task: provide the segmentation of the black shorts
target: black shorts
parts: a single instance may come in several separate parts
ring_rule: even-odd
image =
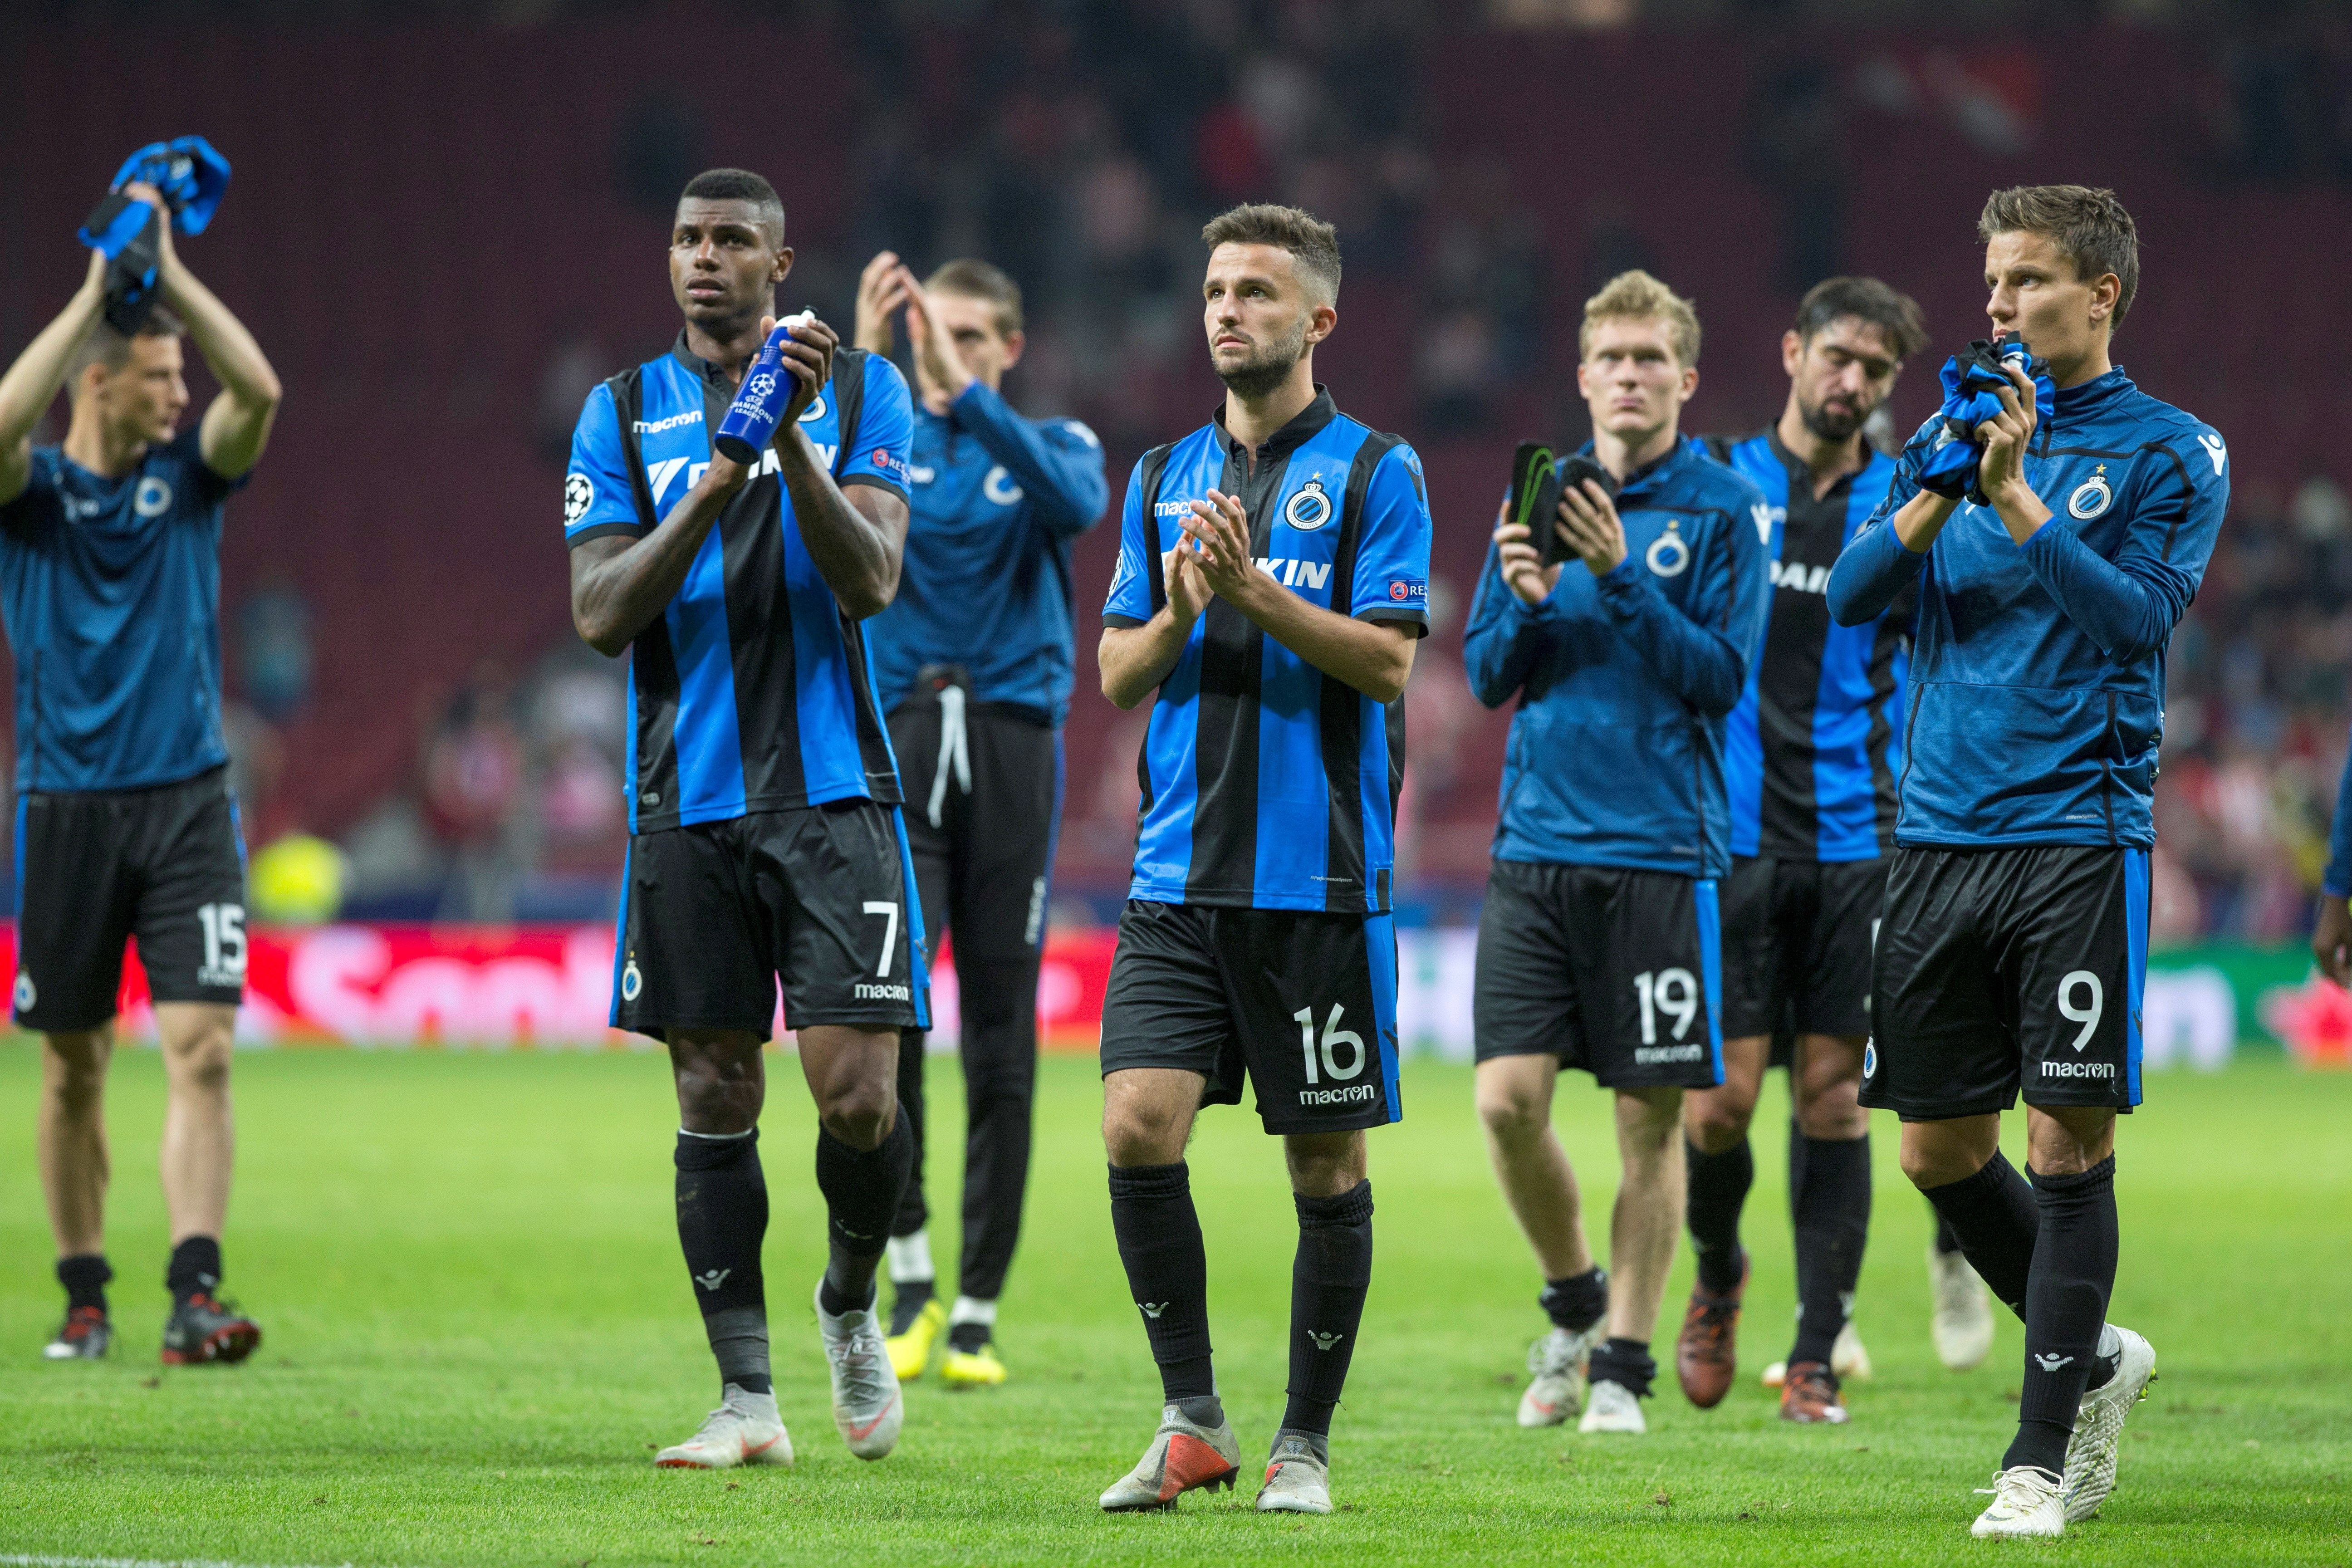
[[[1865,1056],[1862,1104],[1894,1110],[1906,1121],[1946,1120],[2004,1111],[2022,1094],[2029,1105],[2105,1107],[2126,1111],[2140,1102],[2141,1028],[2150,890],[2148,853],[2141,849],[2044,846],[1975,850],[1899,848],[1893,854],[1874,970],[1874,1038]]]
[[[1123,911],[1102,1016],[1101,1071],[1158,1067],[1192,1071],[1207,1079],[1202,1104],[1239,1103],[1244,1074],[1256,1091],[1258,1113],[1268,1134],[1341,1131],[1400,1121],[1394,934],[1391,917],[1202,907],[1129,900]]]
[[[831,1024],[884,1030],[928,1026],[927,979],[920,961],[921,910],[907,898],[912,883],[898,809],[861,798],[639,834],[631,839],[616,947],[612,1025],[666,1041],[671,1030],[743,1030],[770,1035],[781,980],[786,1026],[793,1030]]]
[[[1882,858],[1843,863],[1738,857],[1723,889],[1724,1033],[1732,1039],[1772,1036],[1785,1026],[1797,1033],[1861,1037],[1868,1033],[1872,951],[1885,888],[1885,862]]]
[[[927,666],[913,693],[888,714],[888,729],[907,798],[904,817],[932,953],[950,929],[958,955],[967,960],[1037,964],[1045,934],[1048,885],[1064,780],[1060,731],[1003,706],[971,702],[960,670]]]
[[[50,1034],[97,1028],[115,1015],[126,941],[134,935],[154,1001],[238,1005],[247,970],[243,849],[237,810],[223,767],[185,781],[136,791],[26,794],[18,802],[19,935],[13,1015],[20,1026]]]
[[[1722,1081],[1718,910],[1716,881],[1662,872],[1497,860],[1494,863],[1480,919],[1474,992],[1475,1050],[1479,1062],[1510,1055],[1555,1054],[1560,1068],[1588,1070],[1603,1088],[1714,1087]]]

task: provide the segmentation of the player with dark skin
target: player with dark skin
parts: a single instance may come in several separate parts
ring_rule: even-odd
[[[2352,911],[2345,897],[2324,893],[2319,897],[2312,950],[2322,973],[2339,986],[2352,987]]]
[[[897,591],[908,521],[908,503],[877,486],[853,485],[845,493],[796,422],[829,380],[838,334],[815,318],[794,327],[782,353],[795,384],[772,440],[781,479],[808,553],[845,612],[862,620],[887,606]],[[668,255],[670,284],[685,321],[687,347],[737,383],[775,324],[775,289],[790,273],[794,252],[751,201],[689,199],[677,206]],[[728,502],[757,472],[713,450],[709,468],[656,528],[638,540],[616,536],[591,540],[571,552],[572,613],[579,636],[601,652],[615,657],[667,609]],[[824,1025],[797,1032],[798,1058],[825,1131],[861,1153],[878,1147],[895,1124],[898,1033]],[[724,1135],[748,1132],[759,1121],[766,1089],[761,1036],[740,1030],[671,1030],[668,1044],[682,1125],[688,1132]]]

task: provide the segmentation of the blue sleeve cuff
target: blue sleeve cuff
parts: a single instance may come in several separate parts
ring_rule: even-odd
[[[984,382],[976,377],[963,392],[950,402],[950,410],[951,415],[964,411],[968,405],[974,405],[983,416],[995,416],[1005,407],[1002,396],[988,387]]]
[[[1554,599],[1549,595],[1536,604],[1530,604],[1507,584],[1501,588],[1507,601],[1506,613],[1520,621],[1547,623],[1556,619],[1558,614]]]
[[[1628,610],[1643,587],[1644,575],[1630,551],[1625,559],[1609,572],[1595,578],[1596,587],[1603,602],[1614,611]],[[1567,570],[1584,570],[1580,562],[1571,560]]]

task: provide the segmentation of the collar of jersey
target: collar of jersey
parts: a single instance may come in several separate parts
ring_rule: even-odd
[[[1789,450],[1778,435],[1777,421],[1759,432],[1769,450],[1781,464],[1790,477],[1793,488],[1801,479],[1807,494],[1811,493],[1811,478],[1809,466]],[[1882,456],[1865,438],[1863,443],[1864,468],[1843,474],[1826,495],[1817,499],[1824,501],[1848,489],[1878,461],[1882,460]]]
[[[1639,487],[1662,479],[1680,461],[1694,444],[1694,438],[1679,434],[1674,446],[1652,462],[1626,476],[1620,488],[1620,496]],[[1580,456],[1595,457],[1595,444],[1590,439],[1578,449]]]
[[[694,353],[689,348],[687,331],[682,328],[673,344],[671,357],[704,384],[724,389],[727,385],[723,371],[716,364]]]
[[[2097,416],[2135,388],[2121,366],[2114,366],[2108,371],[2086,383],[2055,390],[2054,410],[2071,422]]]
[[[1279,458],[1292,452],[1324,429],[1338,415],[1335,402],[1323,384],[1316,383],[1314,399],[1301,412],[1269,437],[1258,450],[1271,458]],[[1226,435],[1223,421],[1224,405],[1221,403],[1210,419],[1225,451],[1238,455],[1241,443]]]

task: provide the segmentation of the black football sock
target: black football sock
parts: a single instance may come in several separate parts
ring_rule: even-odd
[[[1651,1355],[1647,1342],[1612,1336],[1592,1351],[1587,1363],[1590,1382],[1613,1381],[1639,1398],[1648,1396],[1656,1373],[1656,1363]]]
[[[1368,1179],[1331,1198],[1294,1194],[1300,1236],[1294,1263],[1289,1373],[1283,1431],[1323,1436],[1328,1433],[1332,1414],[1341,1395],[1359,1331],[1371,1270],[1373,1201]]]
[[[770,1214],[755,1129],[740,1135],[706,1135],[679,1131],[675,1152],[677,1223],[682,1248],[709,1342],[719,1363],[722,1384],[733,1384],[751,1393],[772,1393],[761,1253]]]
[[[175,1303],[184,1303],[195,1295],[216,1292],[223,1270],[220,1244],[216,1237],[194,1235],[174,1245],[168,1265],[166,1285]]]
[[[889,1226],[899,1208],[911,1171],[913,1141],[909,1121],[897,1116],[888,1135],[872,1151],[860,1152],[820,1128],[816,1152],[816,1178],[828,1209],[828,1263],[819,1291],[820,1306],[829,1315],[870,1308],[876,1300],[876,1274],[887,1248]]]
[[[1606,1313],[1608,1295],[1608,1275],[1598,1265],[1583,1273],[1549,1281],[1538,1298],[1538,1302],[1555,1326],[1574,1335],[1589,1331]]]
[[[1216,1394],[1206,1306],[1205,1249],[1189,1185],[1189,1167],[1181,1161],[1169,1165],[1109,1167],[1112,1217],[1118,1250],[1162,1380],[1164,1400],[1174,1404]]]
[[[1795,1254],[1800,1309],[1798,1332],[1788,1361],[1830,1363],[1835,1341],[1850,1314],[1863,1259],[1872,1198],[1869,1139],[1851,1140],[1802,1139],[1804,1185],[1795,1197]]]
[[[926,1230],[929,1214],[925,1194],[926,1135],[925,1033],[908,1029],[901,1032],[897,1065],[896,1091],[898,1117],[908,1124],[912,1143],[909,1178],[890,1229],[894,1239],[916,1237]],[[894,1253],[892,1274],[894,1282],[899,1279]]]
[[[1754,1176],[1752,1152],[1745,1137],[1732,1149],[1710,1155],[1686,1141],[1687,1180],[1686,1215],[1697,1263],[1697,1282],[1700,1288],[1718,1296],[1738,1289],[1744,1268],[1744,1257],[1739,1239],[1739,1218]]]
[[[67,1293],[68,1310],[93,1307],[102,1314],[107,1311],[108,1304],[104,1287],[112,1279],[113,1273],[102,1253],[74,1255],[59,1258],[56,1266],[56,1276]]]
[[[2111,1156],[2078,1175],[2036,1175],[2032,1187],[2041,1209],[2041,1230],[2034,1248],[2026,1303],[2026,1363],[2021,1395],[2019,1432],[2002,1462],[2004,1468],[2031,1464],[2060,1476],[2085,1385],[2096,1359],[2117,1263],[2118,1226],[2113,1187],[2115,1161]]]
[[[1935,1223],[1933,1246],[1937,1254],[1947,1257],[1962,1252],[1960,1244],[1949,1223],[1930,1200],[1930,1208]]]
[[[950,1350],[974,1354],[992,1342],[998,1303],[992,1299],[982,1299],[960,1293],[948,1313],[948,1341]]]
[[[2027,1286],[2042,1215],[2033,1190],[1998,1150],[1987,1163],[1972,1175],[1924,1192],[1959,1242],[1962,1253],[1996,1298],[2007,1304],[2022,1321],[2026,1315]]]

